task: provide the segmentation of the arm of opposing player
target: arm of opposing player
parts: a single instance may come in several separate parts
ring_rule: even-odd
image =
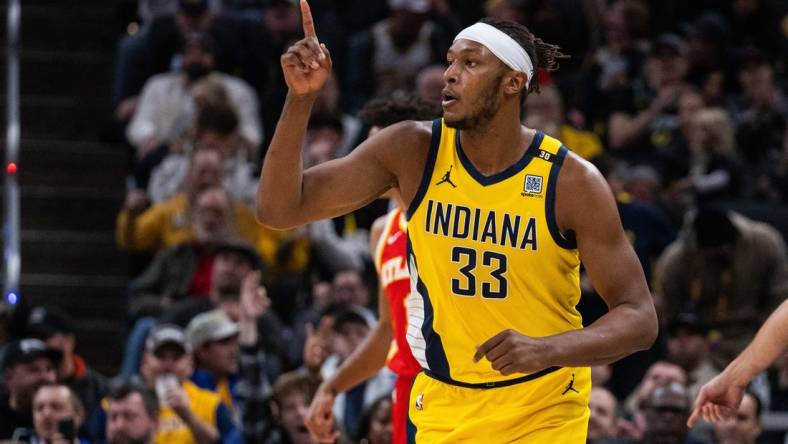
[[[551,347],[556,354],[551,365],[570,366],[584,366],[608,364],[637,351],[649,348],[657,336],[657,319],[652,298],[647,286],[642,268],[623,231],[613,195],[603,178],[594,167],[574,156],[567,158],[559,178],[557,194],[557,219],[562,229],[574,231],[583,264],[597,291],[607,304],[610,311],[585,329],[570,332],[549,338]]]

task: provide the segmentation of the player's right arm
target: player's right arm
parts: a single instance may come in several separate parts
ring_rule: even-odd
[[[310,406],[305,424],[317,442],[322,442],[332,436],[332,428],[333,420],[332,409],[336,395],[344,392],[375,375],[385,364],[393,336],[389,304],[385,295],[382,290],[379,295],[379,320],[358,349],[342,364],[333,377],[323,382],[317,391]],[[370,249],[374,255],[377,243],[381,236],[386,220],[385,216],[376,220],[372,227],[370,234]]]
[[[737,410],[742,399],[745,388],[756,375],[762,372],[788,348],[788,301],[784,301],[763,325],[750,345],[720,374],[702,387],[696,400],[694,409],[688,421],[690,427],[694,425],[702,416],[709,421],[718,421],[724,416],[730,416]]]
[[[415,122],[393,125],[368,140],[346,157],[326,162],[304,171],[301,150],[310,112],[315,99],[331,72],[331,59],[327,48],[318,42],[307,0],[301,0],[305,38],[290,47],[280,60],[288,88],[288,95],[263,165],[256,198],[256,217],[262,224],[279,229],[286,229],[312,221],[345,214],[368,203],[391,187],[397,186],[396,164],[407,158],[400,147],[412,146],[422,140]]]

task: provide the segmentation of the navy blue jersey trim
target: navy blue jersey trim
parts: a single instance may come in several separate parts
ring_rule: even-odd
[[[413,199],[406,212],[406,217],[409,221],[426,194],[428,188],[430,183],[433,172],[441,138],[441,119],[434,119],[432,129],[432,135],[428,155],[425,165],[420,185]]]
[[[553,366],[525,376],[507,380],[486,382],[484,383],[467,383],[447,378],[429,370],[424,370],[425,375],[447,384],[465,388],[482,389],[487,389],[505,387],[534,380],[551,373],[562,368],[563,367]]]
[[[409,413],[406,419],[406,440],[407,444],[416,444],[416,440],[417,428],[410,418]],[[411,406],[409,406],[408,411],[410,410]],[[413,399],[411,397],[411,402]]]
[[[539,131],[536,132],[529,147],[518,161],[503,171],[490,176],[486,176],[479,172],[464,152],[461,146],[460,137],[460,130],[457,130],[455,136],[455,147],[461,162],[463,166],[476,181],[483,186],[489,186],[505,180],[515,175],[524,169],[533,158],[544,137],[543,133]]]
[[[556,154],[557,160],[553,162],[550,172],[546,197],[545,202],[545,209],[546,219],[551,236],[557,245],[566,249],[576,249],[577,245],[576,241],[572,235],[564,235],[560,230],[556,221],[555,214],[556,191],[558,176],[564,159],[568,153],[568,149],[562,145]]]
[[[408,265],[410,268],[411,259],[417,270],[409,270],[411,274],[415,273],[417,277],[417,288],[418,294],[423,298],[424,312],[424,320],[422,324],[421,329],[425,342],[425,358],[430,369],[441,374],[450,375],[449,364],[442,343],[441,336],[433,329],[434,312],[426,286],[418,275],[418,260],[413,251],[410,238],[408,235],[407,242]]]

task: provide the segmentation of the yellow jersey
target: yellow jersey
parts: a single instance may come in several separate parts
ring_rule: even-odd
[[[582,319],[575,307],[579,300],[579,256],[573,236],[559,232],[554,213],[557,177],[568,150],[557,140],[537,131],[532,143],[520,160],[502,172],[489,176],[480,173],[464,153],[460,143],[460,131],[447,127],[440,118],[433,123],[431,144],[421,184],[407,212],[408,259],[413,297],[408,300],[408,340],[414,355],[428,374],[454,383],[477,385],[512,382],[528,375],[518,374],[504,378],[485,358],[476,363],[472,360],[477,346],[505,329],[513,329],[530,337],[542,337],[582,328]]]

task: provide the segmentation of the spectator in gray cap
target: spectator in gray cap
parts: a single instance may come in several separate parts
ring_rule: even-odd
[[[257,319],[267,311],[270,304],[263,287],[259,286],[259,272],[252,272],[243,277],[237,323],[233,322],[223,310],[217,309],[200,314],[192,319],[186,330],[189,342],[194,349],[195,371],[190,380],[200,387],[218,393],[237,421],[241,423],[245,442],[262,442],[271,427],[266,401],[270,391],[270,386],[266,373],[266,359],[258,338]]]
[[[185,434],[192,434],[194,443],[203,444],[214,443],[236,431],[228,411],[217,394],[199,388],[188,379],[193,367],[190,345],[184,332],[180,327],[170,324],[160,324],[153,328],[146,339],[140,378],[142,385],[155,390],[162,407],[159,416],[159,428],[155,442],[180,442],[179,437]]]
[[[26,433],[33,427],[32,408],[33,397],[37,389],[43,385],[55,383],[56,377],[56,369],[62,357],[59,351],[49,348],[40,340],[28,338],[13,342],[5,348],[2,364],[3,377],[2,382],[6,389],[0,399],[0,440],[12,439],[20,433]]]

